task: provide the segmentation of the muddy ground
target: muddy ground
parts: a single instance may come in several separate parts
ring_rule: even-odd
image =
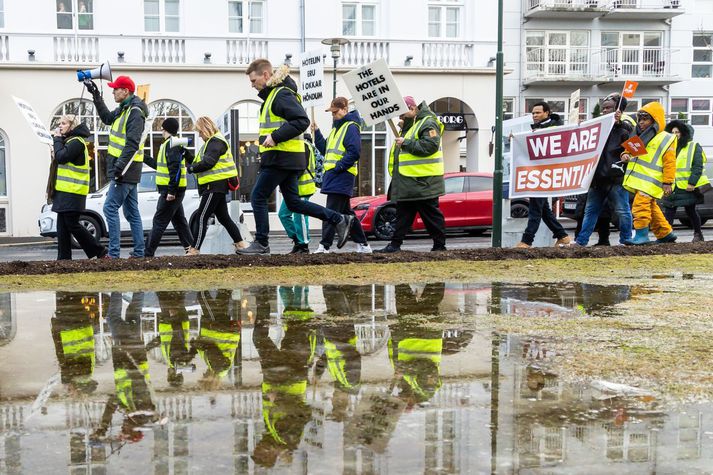
[[[536,248],[523,250],[519,249],[482,248],[439,252],[413,252],[407,251],[391,254],[373,254],[369,255],[350,253],[295,255],[248,256],[230,255],[171,256],[137,259],[115,259],[60,261],[14,261],[0,264],[0,275],[33,275],[123,271],[217,269],[239,267],[285,267],[331,265],[358,263],[409,263],[459,260],[467,262],[542,259],[568,259],[601,258],[621,256],[640,256],[702,254],[713,254],[713,241],[698,243],[686,243],[638,246],[593,247],[579,248]]]

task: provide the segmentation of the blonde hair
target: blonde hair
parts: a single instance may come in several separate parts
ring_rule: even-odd
[[[60,121],[67,121],[70,125],[69,131],[73,130],[75,128],[79,125],[79,120],[77,116],[73,114],[66,114],[61,116]]]
[[[196,121],[194,129],[199,132],[203,139],[206,139],[212,136],[219,131],[218,130],[217,126],[211,118],[204,116],[200,116]]]

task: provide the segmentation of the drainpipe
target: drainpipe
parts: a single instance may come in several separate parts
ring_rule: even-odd
[[[300,18],[300,53],[305,52],[306,50],[306,19],[305,4],[305,0],[299,0]]]

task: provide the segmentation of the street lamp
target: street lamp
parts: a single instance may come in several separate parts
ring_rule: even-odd
[[[338,60],[341,55],[341,48],[342,46],[350,43],[350,40],[344,38],[340,38],[331,38],[322,40],[321,43],[330,46],[330,51],[334,62],[333,67],[333,100],[336,96],[337,78],[337,66]]]

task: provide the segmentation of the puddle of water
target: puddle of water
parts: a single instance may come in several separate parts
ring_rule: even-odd
[[[534,284],[530,285],[439,283],[423,285],[402,285],[259,287],[188,292],[98,293],[51,292],[0,294],[0,473],[49,473],[67,469],[72,473],[133,471],[167,473],[216,471],[242,473],[270,471],[312,473],[518,472],[523,470],[589,473],[613,471],[699,471],[713,464],[713,411],[705,404],[666,412],[651,394],[600,383],[568,387],[547,369],[552,354],[546,341],[475,330],[476,315],[501,313],[572,318],[603,314],[632,295],[632,288],[569,284]]]

